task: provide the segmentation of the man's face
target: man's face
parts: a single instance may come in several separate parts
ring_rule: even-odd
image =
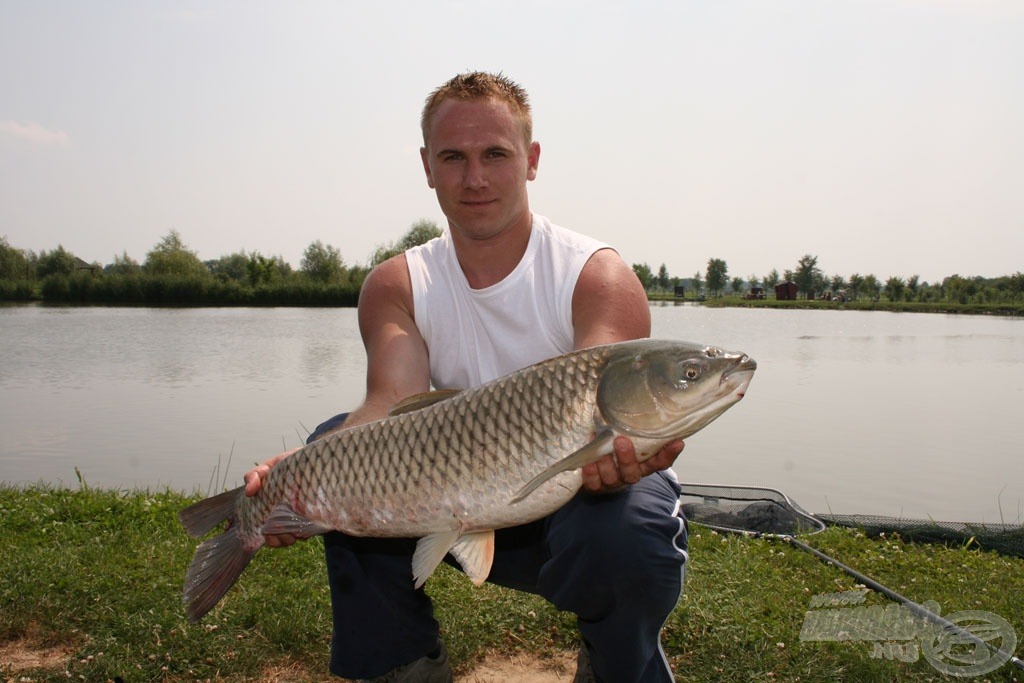
[[[420,150],[429,186],[436,191],[439,203],[452,229],[471,239],[486,239],[502,232],[519,221],[530,220],[526,184],[535,178],[540,154],[539,145],[534,142],[527,145],[522,127],[506,103],[490,99],[468,101],[448,100],[440,105],[428,127],[427,146]]]

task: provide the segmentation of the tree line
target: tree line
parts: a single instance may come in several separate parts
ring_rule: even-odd
[[[818,265],[818,256],[806,254],[798,260],[795,268],[781,272],[774,268],[764,276],[729,277],[727,262],[717,258],[709,259],[703,272],[698,270],[690,279],[670,276],[665,265],[661,265],[656,276],[646,262],[631,266],[648,293],[673,294],[677,287],[683,287],[687,297],[696,298],[703,296],[720,297],[724,295],[747,296],[759,288],[766,297],[774,297],[776,285],[786,282],[794,283],[799,296],[805,299],[826,298],[844,301],[870,300],[875,301],[968,304],[1024,304],[1024,272],[995,278],[963,277],[957,274],[951,275],[936,283],[922,282],[918,275],[908,277],[890,276],[883,281],[873,274],[827,275]]]
[[[355,306],[364,279],[371,269],[388,258],[441,234],[440,228],[431,220],[419,220],[399,240],[377,246],[366,265],[347,265],[338,248],[317,239],[304,250],[299,269],[295,270],[281,257],[243,251],[204,261],[186,245],[179,232],[172,229],[151,248],[141,264],[124,252],[114,256],[110,264],[87,263],[59,245],[56,249],[36,253],[11,246],[5,237],[0,237],[0,300],[90,303],[258,305],[330,305]]]
[[[364,279],[374,265],[442,233],[434,221],[423,219],[415,222],[399,240],[377,246],[365,265],[346,265],[339,249],[318,239],[305,248],[298,271],[280,257],[242,251],[203,262],[172,228],[138,263],[124,252],[105,265],[85,262],[59,245],[56,249],[37,253],[16,248],[0,236],[0,300],[98,303],[262,305],[355,305]],[[631,265],[648,294],[673,294],[681,286],[688,298],[746,296],[759,287],[767,298],[773,297],[778,283],[793,282],[801,298],[837,298],[843,301],[876,301],[960,304],[1024,304],[1024,273],[992,278],[949,276],[938,283],[921,282],[917,274],[906,278],[891,276],[883,281],[872,274],[826,275],[819,266],[817,256],[805,254],[792,269],[772,270],[764,276],[730,277],[725,259],[709,258],[705,268],[687,279],[670,275],[664,263],[655,274],[647,263]]]

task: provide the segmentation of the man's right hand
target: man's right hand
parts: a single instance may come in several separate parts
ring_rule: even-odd
[[[245,483],[245,495],[250,497],[256,495],[262,487],[264,481],[273,466],[302,448],[295,448],[272,457],[243,475],[243,479]],[[299,539],[291,534],[277,534],[275,535],[265,535],[266,546],[273,548],[290,546]]]

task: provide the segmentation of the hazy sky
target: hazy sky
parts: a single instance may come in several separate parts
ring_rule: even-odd
[[[0,0],[0,233],[12,246],[38,251],[62,246],[88,261],[107,263],[123,252],[139,261],[173,227],[203,260],[243,250],[281,257],[297,267],[304,249],[316,239],[337,246],[348,264],[365,263],[375,246],[397,239],[420,217],[445,223],[420,168],[418,116],[427,92],[461,70],[501,70],[528,88],[534,108],[535,136],[542,146],[539,176],[529,189],[533,211],[615,245],[629,263],[665,264],[672,275],[689,277],[715,258],[725,259],[731,277],[787,270],[809,252],[826,274],[941,278],[949,274],[995,276],[1024,271],[1024,3],[1017,0],[857,0],[475,1],[185,2]]]

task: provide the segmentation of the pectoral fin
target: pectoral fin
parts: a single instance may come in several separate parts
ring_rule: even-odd
[[[458,528],[450,531],[439,532],[422,538],[417,542],[412,561],[412,570],[416,588],[423,586],[427,579],[441,562],[450,549],[454,546],[459,539],[460,532]]]
[[[570,455],[550,466],[525,485],[509,503],[514,504],[520,502],[545,482],[560,473],[577,469],[596,461],[611,452],[611,446],[615,436],[614,432],[608,428],[601,428],[596,434],[594,439]]]
[[[489,574],[493,562],[495,541],[493,529],[461,536],[451,549],[452,553],[474,585],[482,585]]]

